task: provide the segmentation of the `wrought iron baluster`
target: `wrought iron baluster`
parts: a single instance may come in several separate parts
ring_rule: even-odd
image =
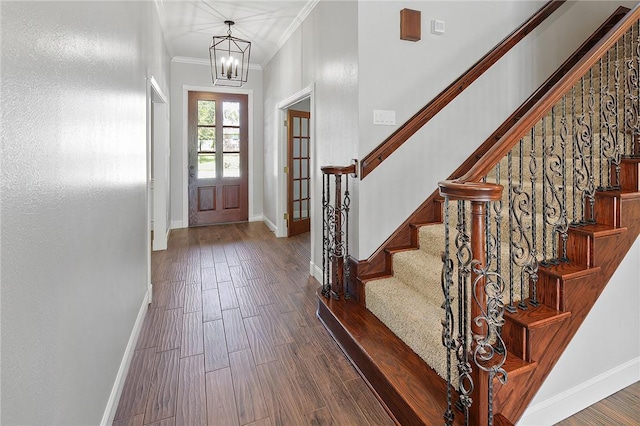
[[[445,310],[445,316],[441,323],[443,328],[442,333],[442,342],[446,349],[447,353],[446,357],[447,361],[447,406],[443,416],[446,425],[453,425],[454,415],[452,408],[451,373],[451,365],[452,351],[455,347],[453,335],[454,326],[453,319],[453,315],[451,306],[452,298],[450,291],[452,283],[453,263],[450,258],[449,247],[449,199],[445,196],[444,209],[444,216],[445,248],[442,256],[443,266],[441,280],[441,284],[444,297],[443,309]]]
[[[464,424],[467,425],[469,421],[469,409],[472,404],[471,394],[473,390],[473,381],[471,376],[472,368],[469,359],[470,348],[468,331],[469,323],[468,287],[471,274],[471,268],[472,256],[470,242],[470,237],[467,232],[466,209],[466,203],[463,201],[458,201],[458,222],[456,227],[457,233],[455,241],[456,247],[456,255],[458,262],[458,338],[456,352],[458,367],[458,390],[459,398],[455,407],[464,413]]]
[[[493,425],[493,386],[494,378],[506,385],[508,377],[503,367],[507,356],[506,347],[501,335],[498,331],[504,324],[504,312],[505,308],[502,298],[505,288],[504,280],[499,274],[489,271],[487,265],[475,259],[472,263],[472,268],[476,277],[472,285],[472,293],[474,301],[480,308],[480,314],[471,320],[480,329],[486,330],[485,334],[474,335],[475,343],[473,354],[475,364],[479,369],[488,373],[488,396],[487,401],[488,425]],[[486,308],[482,308],[484,302],[478,299],[479,294],[486,297]],[[487,204],[486,211],[491,208]]]
[[[548,256],[547,233],[547,225],[546,214],[545,212],[547,208],[547,192],[549,189],[548,184],[549,184],[547,179],[545,179],[547,170],[547,159],[548,155],[546,141],[547,126],[546,125],[546,115],[542,119],[542,146],[541,150],[542,158],[542,171],[543,175],[542,184],[542,206],[543,210],[542,235],[542,257],[545,262]],[[553,106],[552,108],[552,115],[553,113]],[[553,123],[553,117],[552,119],[552,125]],[[553,139],[553,132],[552,137]]]
[[[639,75],[633,55],[634,51],[634,26],[630,28],[629,47],[629,55],[626,59],[626,85],[625,108],[625,123],[626,133],[629,133],[628,149],[627,154],[633,154],[634,150],[635,140],[640,133],[640,112],[638,108],[638,93]]]
[[[615,44],[615,58],[614,66],[615,70],[614,74],[615,84],[615,91],[616,107],[615,111],[616,129],[616,136],[613,156],[612,161],[613,166],[615,166],[615,185],[610,182],[610,187],[613,189],[619,189],[621,162],[621,156],[623,151],[620,142],[618,131],[620,128],[618,104],[619,106],[620,80],[620,72],[619,49],[620,40],[618,39]]]
[[[511,209],[510,215],[513,216],[514,226],[510,231],[512,235],[511,242],[513,249],[511,262],[517,265],[520,269],[520,299],[518,305],[520,309],[527,310],[527,305],[524,301],[525,273],[525,267],[529,262],[529,258],[531,251],[531,241],[528,234],[532,227],[525,224],[527,217],[531,217],[531,199],[529,194],[524,190],[523,183],[524,143],[522,138],[519,143],[519,163],[518,184],[513,190],[513,199],[510,203]]]
[[[509,278],[509,303],[505,309],[514,314],[517,310],[514,304],[514,289],[513,285],[514,281],[514,250],[513,238],[514,220],[512,212],[515,210],[513,205],[514,201],[512,175],[512,150],[507,155],[508,166],[507,177],[508,181],[509,223]]]
[[[576,190],[577,172],[575,165],[576,161],[576,151],[577,130],[578,126],[576,124],[577,117],[575,97],[575,84],[571,90],[571,100],[572,118],[571,122],[572,128],[572,137],[573,141],[572,146],[572,160],[574,167],[572,167],[573,177],[572,200],[572,225],[576,225],[578,223],[577,218],[577,203],[576,199],[578,191]]]
[[[538,306],[537,293],[538,270],[537,251],[537,235],[536,230],[537,226],[536,219],[536,192],[537,170],[537,163],[535,141],[535,125],[531,133],[531,149],[529,167],[531,186],[531,239],[532,241],[530,255],[530,260],[527,266],[525,267],[531,286],[530,292],[531,296],[529,303],[533,306]],[[521,304],[526,306],[524,294],[524,284],[521,288],[522,295]],[[543,132],[543,139],[546,132],[544,116],[542,120]]]
[[[620,83],[616,79],[614,73],[614,89],[612,92],[608,87],[604,94],[604,103],[602,112],[601,112],[606,132],[605,136],[601,144],[601,153],[602,161],[606,163],[606,175],[607,179],[603,179],[600,184],[604,185],[599,190],[610,190],[615,189],[612,183],[612,177],[610,172],[612,167],[615,163],[618,149],[618,143],[617,108],[618,110],[615,85]],[[612,52],[607,50],[607,81],[610,81],[611,77],[609,73]],[[605,181],[608,183],[605,188]],[[619,81],[619,73],[617,79]],[[601,170],[603,168],[601,163]]]
[[[343,268],[344,272],[345,294],[345,299],[349,299],[351,295],[349,291],[350,279],[350,265],[348,257],[349,253],[349,216],[350,204],[349,181],[349,177],[348,173],[345,177],[345,189],[343,203],[344,224],[345,224],[344,232],[345,236],[344,243],[345,244],[344,261]]]
[[[606,91],[606,86],[602,84],[603,65],[603,61],[602,56],[599,60],[599,65],[600,95],[599,116],[598,114],[599,122],[599,185],[598,189],[600,190],[604,188],[603,175],[603,169],[602,171],[603,163],[603,129],[604,105],[604,99]]]
[[[560,136],[561,140],[560,145],[562,158],[561,163],[562,185],[562,196],[561,219],[556,226],[557,231],[559,231],[562,241],[562,255],[559,260],[564,262],[568,262],[567,251],[568,230],[569,222],[568,216],[567,197],[567,142],[569,138],[569,134],[567,118],[566,103],[566,95],[562,99],[562,112]]]
[[[586,222],[591,224],[595,222],[595,189],[594,168],[593,149],[595,142],[595,136],[593,130],[595,107],[595,92],[593,85],[592,67],[589,71],[589,95],[588,106],[589,118],[590,138],[588,146],[588,152],[589,164],[588,168],[589,172],[589,191],[588,195],[590,210],[589,218]]]
[[[332,214],[330,210],[331,209],[330,202],[330,178],[328,174],[323,174],[323,197],[322,201],[323,207],[323,272],[324,270],[323,279],[323,285],[322,294],[326,297],[328,296],[330,289],[330,275],[329,253],[330,249],[329,228],[330,224],[329,221]]]
[[[551,139],[548,145],[546,142],[546,136],[543,135],[543,225],[544,229],[543,234],[543,260],[541,264],[546,267],[558,264],[558,225],[561,219],[562,202],[560,192],[562,188],[556,188],[556,179],[562,178],[562,159],[556,153],[556,106],[554,105],[551,110]],[[547,247],[547,227],[551,227],[551,254],[550,256]]]

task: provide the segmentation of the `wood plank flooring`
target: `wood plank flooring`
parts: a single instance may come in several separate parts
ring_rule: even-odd
[[[116,414],[114,425],[230,425],[393,425],[393,422],[315,316],[317,281],[309,277],[309,234],[277,240],[263,223],[246,223],[194,228],[172,231],[167,251],[152,253],[153,302],[149,307]]]
[[[261,426],[280,425],[393,425],[393,422],[315,316],[317,281],[309,277],[309,234],[277,240],[263,223],[247,223],[195,228],[172,231],[168,250],[152,254],[153,301],[148,310],[119,403],[113,425],[195,426],[204,425],[228,426],[241,425]],[[586,425],[640,425],[640,382],[557,424],[561,426]]]

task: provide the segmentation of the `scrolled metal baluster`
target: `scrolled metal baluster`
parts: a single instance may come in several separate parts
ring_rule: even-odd
[[[601,143],[601,156],[602,160],[606,160],[607,168],[608,183],[606,187],[604,185],[604,180],[601,175],[601,190],[611,190],[615,188],[612,185],[611,173],[609,172],[617,154],[618,145],[617,138],[618,131],[617,128],[617,100],[615,94],[607,88],[604,94],[603,109],[601,112],[604,127],[607,132]],[[607,76],[608,74],[610,57],[610,50],[607,53]],[[602,163],[601,165],[601,174],[602,172]]]
[[[626,59],[626,84],[627,88],[626,92],[625,113],[625,127],[631,132],[629,153],[633,154],[634,150],[635,139],[640,135],[640,115],[638,94],[639,80],[639,68],[637,68],[633,57]],[[631,42],[630,51],[633,52],[633,25],[631,28]]]
[[[567,251],[568,229],[569,225],[567,201],[567,142],[569,139],[569,134],[566,107],[566,95],[562,100],[562,113],[560,134],[561,158],[562,190],[561,218],[556,225],[556,229],[560,234],[563,243],[562,246],[562,256],[558,259],[564,262],[568,262]]]
[[[488,424],[493,425],[493,381],[496,377],[502,384],[506,384],[508,378],[507,373],[503,368],[507,355],[505,344],[498,330],[504,325],[504,312],[505,308],[502,298],[505,288],[504,280],[499,274],[489,271],[486,265],[481,267],[480,262],[473,260],[472,265],[473,272],[477,275],[472,286],[474,302],[480,306],[480,314],[473,319],[474,323],[481,329],[486,329],[486,335],[474,335],[475,345],[473,352],[474,362],[479,369],[489,373],[488,386]],[[482,308],[482,304],[477,294],[486,294],[486,310]],[[478,288],[483,285],[483,289]]]
[[[537,170],[537,162],[535,146],[535,126],[531,134],[531,148],[529,168],[530,173],[531,187],[531,242],[532,240],[529,264],[524,268],[529,278],[531,285],[531,292],[530,305],[535,306],[539,305],[537,298],[538,265],[537,254],[536,211],[536,192]],[[543,135],[546,133],[545,118],[542,119]],[[525,297],[523,293],[521,303],[524,304]],[[525,291],[521,288],[521,292]]]
[[[513,285],[514,281],[514,264],[513,260],[514,256],[513,243],[513,216],[511,213],[514,209],[513,203],[514,203],[512,175],[512,153],[511,151],[507,154],[508,168],[507,174],[508,184],[508,194],[509,226],[509,278],[510,276],[509,285],[509,303],[505,308],[508,312],[515,313],[517,310],[513,303],[514,295],[514,289]]]
[[[546,138],[543,139],[543,180],[544,184],[543,193],[543,216],[545,228],[543,235],[543,249],[544,253],[542,265],[547,267],[558,264],[558,226],[562,219],[562,185],[559,189],[556,185],[556,180],[562,178],[563,168],[562,158],[556,152],[556,107],[554,106],[551,111],[551,126],[552,128],[551,141],[546,145]],[[552,227],[551,232],[552,238],[551,240],[552,252],[549,258],[546,243],[546,225]]]
[[[516,265],[521,268],[520,279],[520,300],[518,304],[519,309],[527,310],[527,305],[524,301],[524,290],[525,280],[524,273],[522,268],[529,263],[529,258],[531,251],[531,242],[528,236],[531,226],[527,226],[525,222],[526,218],[531,216],[531,212],[532,208],[530,195],[524,191],[523,184],[523,164],[524,160],[523,153],[523,140],[519,141],[519,178],[518,185],[513,188],[513,198],[510,202],[510,215],[513,221],[510,229],[511,263]]]
[[[458,390],[459,398],[455,407],[464,413],[465,426],[469,422],[469,409],[472,404],[472,400],[470,396],[473,391],[472,369],[469,357],[470,352],[468,330],[469,321],[468,316],[469,308],[467,299],[468,293],[469,280],[471,275],[471,269],[472,255],[470,241],[470,237],[467,231],[466,211],[464,201],[458,201],[458,222],[456,227],[457,233],[455,241],[456,251],[456,255],[458,262],[458,338],[456,350],[457,363],[458,367]]]
[[[452,407],[452,393],[451,388],[452,384],[451,375],[451,366],[452,350],[454,350],[456,345],[453,335],[454,329],[454,320],[451,305],[453,298],[450,293],[452,283],[453,267],[453,262],[450,257],[449,248],[449,199],[445,196],[444,209],[444,218],[445,248],[442,255],[443,267],[441,277],[441,283],[444,299],[442,307],[446,313],[441,323],[443,328],[442,331],[442,342],[446,349],[447,353],[446,357],[447,361],[447,406],[443,416],[446,425],[453,425],[454,415]]]
[[[588,164],[584,164],[588,168],[589,180],[586,196],[589,201],[589,219],[584,221],[588,224],[595,224],[595,184],[594,171],[593,148],[595,144],[595,138],[593,130],[595,107],[595,90],[593,86],[592,68],[589,71],[589,81],[590,81],[588,105],[589,121],[589,141],[587,147],[588,151],[586,155],[588,158]]]
[[[620,76],[620,65],[618,48],[621,40],[617,40],[615,46],[615,58],[614,66],[615,90],[616,108],[615,112],[616,124],[616,137],[613,156],[612,159],[612,165],[615,166],[615,185],[610,183],[610,187],[613,189],[619,189],[620,185],[620,181],[621,159],[623,150],[620,141],[618,130],[620,127],[618,107],[619,102]]]
[[[349,181],[349,176],[348,173],[345,177],[345,189],[343,202],[344,222],[344,236],[345,251],[343,254],[344,259],[343,268],[343,272],[345,287],[345,299],[349,299],[351,295],[348,290],[350,275],[351,271],[349,261],[349,216],[350,204]]]
[[[322,294],[327,298],[331,289],[330,282],[330,263],[329,259],[330,245],[331,247],[329,230],[331,213],[330,198],[330,180],[329,175],[323,174],[323,196],[322,200],[323,210],[323,272],[324,270],[323,279],[323,285]]]

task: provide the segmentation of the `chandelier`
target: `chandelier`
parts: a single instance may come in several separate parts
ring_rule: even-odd
[[[212,76],[213,86],[241,87],[247,82],[250,56],[251,42],[235,37],[231,36],[231,26],[236,23],[233,21],[227,20],[223,23],[228,26],[227,36],[214,36],[209,50]]]

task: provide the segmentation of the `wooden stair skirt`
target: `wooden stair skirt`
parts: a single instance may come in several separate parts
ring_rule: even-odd
[[[505,312],[505,325],[502,333],[509,353],[504,367],[508,373],[508,380],[505,386],[494,380],[494,423],[500,425],[511,425],[517,422],[573,337],[622,260],[640,233],[640,159],[627,159],[622,161],[621,190],[596,193],[596,207],[601,223],[570,229],[568,247],[575,260],[571,263],[540,269],[538,289],[541,306],[512,314]],[[318,317],[395,420],[401,425],[442,425],[447,399],[447,384],[432,369],[359,302],[353,299],[329,300],[319,294]],[[451,396],[454,403],[457,399],[456,391],[451,388]],[[462,422],[462,415],[457,412],[455,424]]]

